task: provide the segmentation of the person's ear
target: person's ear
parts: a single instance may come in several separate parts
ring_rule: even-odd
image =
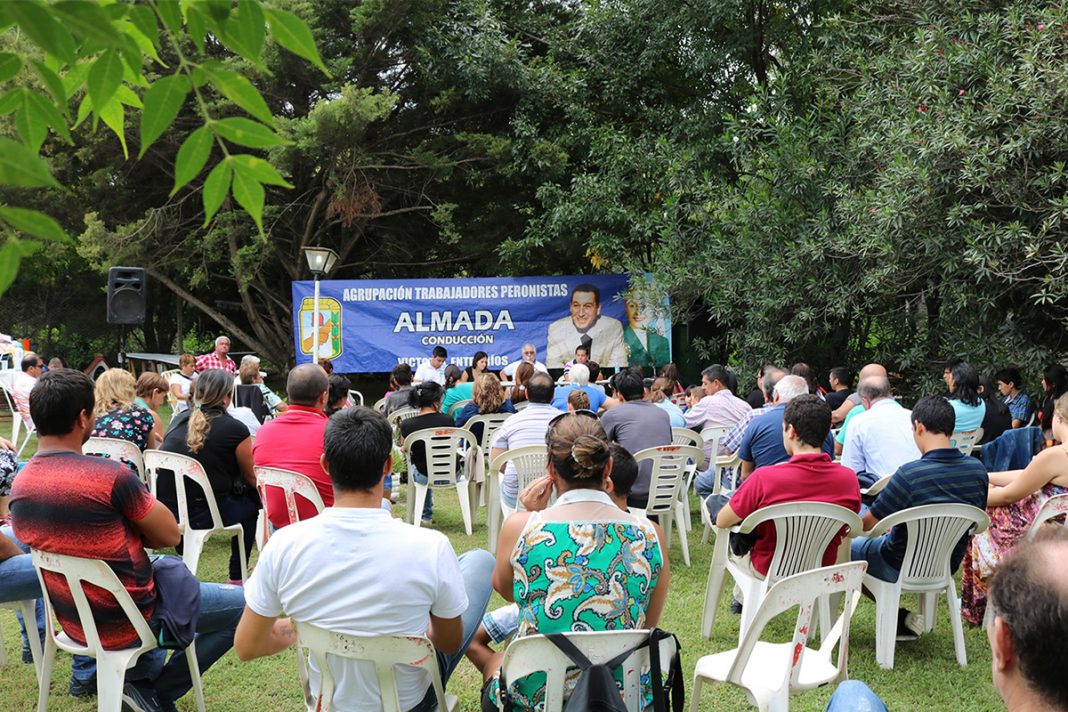
[[[328,461],[324,453],[320,457],[320,465],[325,473],[329,474],[330,470]]]
[[[991,647],[992,662],[995,672],[1005,673],[1015,665],[1016,655],[1012,639],[1011,632],[1005,619],[1000,616],[995,616],[988,635]]]

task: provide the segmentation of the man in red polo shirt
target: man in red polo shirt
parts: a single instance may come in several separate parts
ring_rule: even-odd
[[[822,448],[831,426],[831,409],[817,396],[808,394],[793,398],[787,405],[783,415],[783,442],[790,459],[786,462],[758,468],[752,472],[717,515],[716,525],[723,528],[733,526],[758,509],[776,504],[798,501],[828,502],[859,512],[861,503],[858,479],[852,470],[834,463]],[[751,572],[762,578],[766,576],[775,549],[776,537],[773,523],[767,522],[756,527],[756,540],[748,556]],[[834,539],[824,553],[823,566],[834,564],[841,539],[845,533],[844,529]]]
[[[287,380],[288,410],[262,425],[257,434],[252,448],[255,465],[281,468],[304,474],[314,482],[325,505],[333,505],[334,495],[330,478],[320,462],[324,451],[324,434],[328,419],[324,411],[329,395],[329,383],[325,371],[316,364],[303,364],[291,369]],[[287,525],[289,521],[284,494],[280,488],[269,486],[265,504],[270,522],[278,529]],[[299,495],[296,499],[298,512],[301,519],[313,518],[317,513],[313,504]]]

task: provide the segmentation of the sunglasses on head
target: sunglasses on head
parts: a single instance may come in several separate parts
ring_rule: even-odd
[[[551,429],[559,422],[566,417],[571,415],[578,416],[585,416],[598,420],[597,414],[591,410],[587,409],[577,409],[572,412],[563,412],[553,417],[548,424],[549,429]]]

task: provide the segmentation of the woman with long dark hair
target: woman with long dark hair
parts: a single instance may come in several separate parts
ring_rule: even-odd
[[[969,432],[981,427],[986,411],[986,405],[979,393],[979,378],[977,370],[966,361],[959,360],[951,363],[945,370],[943,376],[950,390],[949,401],[954,410],[956,418],[954,432]]]
[[[472,399],[474,382],[462,382],[463,373],[457,364],[449,364],[445,369],[445,389],[440,411],[447,414],[452,406],[462,401]]]
[[[474,383],[480,375],[490,373],[488,369],[488,354],[483,351],[476,351],[472,358],[471,366],[465,368],[461,377],[460,381]]]
[[[1044,434],[1047,439],[1054,437],[1052,430],[1055,401],[1068,391],[1068,370],[1062,364],[1053,364],[1044,369],[1042,382],[1043,398],[1039,413],[1039,422]]]

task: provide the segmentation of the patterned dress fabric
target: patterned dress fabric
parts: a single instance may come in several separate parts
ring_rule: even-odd
[[[511,560],[514,571],[514,596],[519,608],[519,625],[517,636],[545,633],[639,629],[645,627],[645,614],[663,565],[662,556],[655,530],[649,522],[606,521],[602,522],[545,521],[535,512],[516,544]],[[544,707],[545,673],[536,673],[524,678],[508,681],[513,710],[538,710]],[[643,689],[651,702],[646,671],[642,675]],[[572,688],[578,672],[567,680]],[[617,683],[622,688],[622,678],[617,676]]]
[[[967,553],[962,562],[961,592],[962,596],[961,614],[963,619],[973,625],[981,625],[986,611],[989,579],[1002,559],[1013,551],[1019,542],[1024,538],[1040,508],[1051,497],[1068,492],[1068,488],[1048,483],[1042,490],[1014,503],[1003,506],[988,507],[986,511],[990,519],[990,525],[987,530],[972,537]]]
[[[154,426],[154,418],[148,410],[136,404],[125,407],[116,407],[97,418],[90,436],[125,440],[135,444],[143,453],[149,444],[149,436]],[[127,465],[136,472],[136,466],[132,463],[122,460]]]

